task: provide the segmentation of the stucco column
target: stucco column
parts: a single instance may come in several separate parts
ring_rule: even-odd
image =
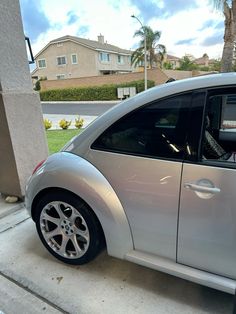
[[[19,4],[19,0],[1,0],[0,3],[0,192],[9,195],[24,196],[26,182],[37,163],[46,158],[48,152],[39,97],[37,93],[33,91],[29,68],[24,35]]]

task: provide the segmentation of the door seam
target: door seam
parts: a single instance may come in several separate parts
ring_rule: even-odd
[[[178,251],[179,235],[179,225],[180,209],[180,204],[181,200],[180,202],[182,191],[182,183],[183,171],[184,161],[182,164],[180,177],[179,190],[178,206],[177,223],[176,241],[176,262],[177,264]]]

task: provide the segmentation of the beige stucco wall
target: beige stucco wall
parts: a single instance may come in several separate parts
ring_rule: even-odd
[[[190,71],[172,70],[163,70],[164,73],[170,78],[170,77],[175,79],[176,80],[184,79],[192,77],[204,75],[210,74],[213,72],[201,71],[196,70]]]
[[[64,74],[66,79],[71,78],[83,77],[101,75],[100,71],[104,70],[121,71],[131,71],[131,65],[129,60],[127,56],[124,56],[124,64],[118,64],[118,55],[113,53],[109,53],[110,57],[110,62],[101,62],[99,59],[99,52],[84,46],[78,44],[72,41],[66,41],[58,44],[51,44],[37,56],[36,61],[37,67],[38,67],[38,60],[42,59],[46,59],[46,68],[38,68],[35,72],[34,70],[33,76],[43,77],[47,77],[48,80],[53,80],[57,79],[57,75]],[[57,65],[57,57],[64,56],[66,57],[66,65]],[[71,55],[73,54],[77,54],[77,64],[72,64]]]
[[[94,86],[99,86],[107,84],[116,84],[129,82],[139,80],[144,80],[144,72],[133,72],[131,73],[123,74],[119,74],[99,76],[79,78],[74,79],[62,80],[47,80],[41,82],[41,90],[45,90],[61,88],[79,87]],[[158,69],[149,69],[147,73],[148,80],[153,80],[156,86],[163,83],[169,78],[162,70]]]
[[[34,75],[41,77],[46,76],[48,80],[53,80],[57,79],[57,75],[61,74],[65,74],[65,78],[70,78],[81,77],[89,75],[98,75],[96,67],[96,61],[94,53],[92,50],[82,46],[70,41],[66,41],[68,42],[64,42],[59,46],[56,44],[52,44],[46,49],[36,58],[37,65],[38,67],[38,60],[42,59],[46,59],[46,68],[39,68],[35,71]],[[63,65],[57,65],[57,56],[65,56],[67,64]],[[72,64],[71,57],[72,54],[77,54],[77,64]]]

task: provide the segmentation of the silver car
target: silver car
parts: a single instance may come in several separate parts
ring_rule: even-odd
[[[50,253],[60,260],[70,264],[83,264],[93,259],[105,245],[109,255],[130,261],[233,294],[236,287],[236,99],[236,74],[217,74],[163,84],[122,102],[98,118],[77,137],[70,141],[60,152],[53,155],[37,166],[27,185],[25,203],[35,223],[40,239]]]

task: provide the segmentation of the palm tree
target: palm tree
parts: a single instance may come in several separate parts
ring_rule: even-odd
[[[135,32],[134,37],[141,37],[140,46],[133,53],[131,57],[131,62],[134,66],[138,66],[140,63],[142,64],[144,60],[144,48],[145,34],[146,36],[146,42],[147,58],[151,69],[152,67],[153,69],[154,64],[161,66],[166,50],[165,46],[157,43],[160,38],[161,34],[159,31],[154,31],[148,26],[144,26]]]
[[[233,71],[233,61],[235,44],[236,36],[236,0],[213,0],[215,6],[219,9],[223,10],[225,21],[224,42],[224,43],[221,66],[221,72],[229,72]]]

